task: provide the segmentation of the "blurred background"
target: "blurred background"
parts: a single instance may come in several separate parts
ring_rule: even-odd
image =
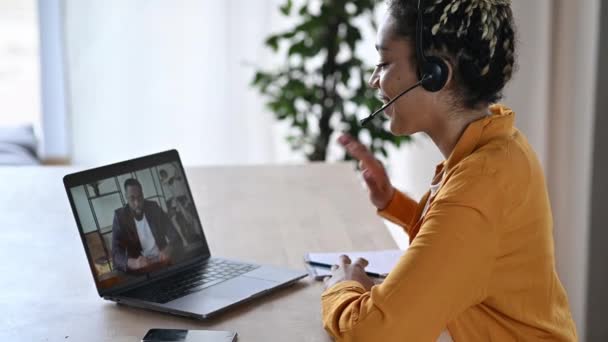
[[[322,158],[311,158],[317,128],[328,102],[315,107],[303,89],[303,101],[284,107],[288,98],[273,99],[272,91],[263,91],[267,74],[304,61],[322,71],[329,54],[320,47],[315,50],[314,27],[278,41],[274,35],[291,31],[305,19],[319,16],[322,6],[334,6],[322,0],[223,0],[129,0],[0,0],[0,165],[58,165],[95,166],[176,147],[186,165],[232,165],[274,163],[305,163],[312,159],[332,162],[343,159],[343,152],[335,146],[336,130],[345,129],[356,133],[376,150],[388,168],[394,185],[418,198],[427,190],[436,164],[443,158],[425,135],[414,136],[408,141],[395,142],[383,136],[380,129],[358,132],[350,122],[365,115],[378,103],[357,92],[367,69],[376,63],[374,22],[382,19],[387,5],[380,1],[346,1],[347,46],[347,53],[335,57],[346,73],[356,69],[356,77],[344,80],[331,101],[353,95],[341,108],[353,115],[334,121]],[[526,134],[545,168],[554,214],[557,269],[568,293],[581,340],[608,341],[608,326],[602,320],[608,316],[608,254],[604,247],[608,234],[602,230],[608,218],[603,200],[608,194],[608,181],[602,177],[608,170],[608,144],[602,134],[608,124],[601,112],[608,105],[604,90],[608,83],[608,67],[598,62],[608,58],[608,23],[608,3],[598,0],[512,0],[512,6],[518,31],[518,70],[506,90],[503,102],[515,110],[517,127]],[[407,238],[399,229],[386,224],[399,246],[407,246]],[[275,83],[297,93],[300,82],[285,84]],[[313,87],[315,74],[303,86]],[[301,36],[300,50],[292,48]],[[360,8],[372,9],[358,14]],[[346,63],[356,59],[360,64]]]

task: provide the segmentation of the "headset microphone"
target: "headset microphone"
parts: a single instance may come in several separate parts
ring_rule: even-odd
[[[379,113],[383,111],[392,104],[403,95],[404,95],[414,89],[421,85],[433,76],[429,75],[425,75],[422,79],[398,95],[380,108],[376,111],[364,119],[361,120],[360,123],[363,126],[367,124],[370,121]]]

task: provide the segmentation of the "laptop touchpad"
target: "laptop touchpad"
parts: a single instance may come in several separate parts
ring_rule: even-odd
[[[248,277],[273,281],[278,283],[282,283],[290,281],[301,277],[307,275],[307,273],[302,271],[296,271],[273,267],[271,266],[261,266],[243,275],[246,277]]]
[[[248,298],[254,295],[276,286],[275,282],[264,280],[239,276],[190,295],[177,299],[166,304],[167,307],[199,313],[205,313],[212,312],[234,303]]]

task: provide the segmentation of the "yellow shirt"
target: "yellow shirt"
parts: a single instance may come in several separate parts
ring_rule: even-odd
[[[514,126],[514,113],[503,105],[492,105],[491,115],[469,124],[449,158],[437,168],[437,173],[444,172],[442,185],[430,203],[426,214],[420,218],[429,194],[418,203],[398,191],[380,215],[404,227],[412,243],[387,278],[367,292],[357,281],[343,281],[329,288],[322,294],[322,317],[325,329],[340,341],[434,341],[446,326],[455,341],[576,341],[576,334],[565,291],[556,273],[552,232],[552,216],[543,171],[533,151],[523,135]]]

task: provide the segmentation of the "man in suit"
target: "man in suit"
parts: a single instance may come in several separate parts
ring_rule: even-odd
[[[156,202],[144,200],[142,187],[138,180],[131,178],[124,181],[124,187],[127,199],[127,205],[116,210],[114,215],[112,237],[112,254],[115,269],[127,272],[140,272],[153,269],[158,266],[170,264],[175,253],[182,250],[182,240],[165,212],[160,208]]]

